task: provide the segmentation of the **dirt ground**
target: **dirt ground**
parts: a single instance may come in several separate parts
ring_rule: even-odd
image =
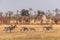
[[[8,27],[10,25],[0,25],[0,38],[4,39],[5,38],[30,38],[28,37],[39,39],[41,36],[41,38],[50,37],[57,37],[55,38],[60,37],[60,25],[52,25],[53,29],[49,31],[44,31],[43,28],[45,26],[50,26],[48,25],[17,25],[17,28],[13,30],[12,31],[11,33],[9,32],[4,31],[4,27]],[[23,26],[27,27],[30,28],[28,27],[35,28],[36,31],[20,31],[21,27],[23,27]]]

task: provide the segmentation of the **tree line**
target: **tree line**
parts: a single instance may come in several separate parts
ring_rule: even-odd
[[[28,24],[29,21],[29,19],[31,20],[31,19],[35,18],[36,20],[37,18],[40,19],[42,25],[42,22],[43,21],[42,18],[44,14],[46,16],[47,19],[53,18],[54,22],[57,24],[59,20],[58,19],[60,19],[60,14],[59,14],[60,10],[57,8],[55,10],[51,10],[57,14],[54,15],[54,13],[51,13],[51,11],[50,10],[47,10],[48,12],[45,12],[41,10],[34,11],[34,13],[35,15],[32,16],[33,13],[32,12],[34,10],[32,8],[29,8],[29,10],[26,9],[23,9],[20,12],[19,10],[16,11],[16,14],[13,11],[9,11],[5,13],[5,15],[3,15],[4,13],[3,12],[0,12],[0,22],[1,24],[9,24],[10,21],[11,20],[13,19],[13,20],[16,20],[18,25],[18,22],[21,22],[21,20],[24,20],[25,22],[22,22],[26,24],[26,23]],[[31,14],[32,13],[32,14]],[[36,13],[36,14],[35,14]]]

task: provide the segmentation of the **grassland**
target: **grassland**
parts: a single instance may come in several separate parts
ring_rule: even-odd
[[[53,27],[53,29],[49,31],[43,31],[43,27],[47,25],[17,25],[17,28],[12,31],[11,33],[3,31],[4,27],[8,27],[10,25],[0,25],[0,40],[60,40],[60,25],[52,25]],[[31,27],[32,27],[36,29],[36,31],[24,31],[26,32],[22,31],[23,32],[20,31],[21,27],[24,27],[22,26]]]

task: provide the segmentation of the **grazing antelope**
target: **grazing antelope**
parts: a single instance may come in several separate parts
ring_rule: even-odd
[[[45,26],[44,28],[43,26],[43,30],[49,31],[53,29],[53,27],[51,26]]]
[[[35,31],[35,28],[30,28],[29,27],[30,31]]]
[[[3,30],[7,32],[8,30],[10,32],[16,28],[18,27],[15,25],[14,26],[12,25],[8,27],[3,28],[5,29]]]
[[[30,30],[26,27],[21,27],[23,28],[19,31],[27,31]]]
[[[23,28],[19,30],[21,31],[35,31],[35,28],[32,28],[22,27]]]

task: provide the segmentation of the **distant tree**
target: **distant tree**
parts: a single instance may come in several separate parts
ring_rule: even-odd
[[[12,17],[13,13],[13,11],[8,11],[8,16],[11,17]]]
[[[54,10],[53,10],[56,14],[55,13],[55,18],[54,21],[56,25],[58,22],[59,17],[60,19],[60,13],[59,15],[60,10],[57,8]]]
[[[9,11],[5,13],[4,24],[10,24],[10,21],[12,17],[13,19],[12,14],[13,16],[13,11]]]
[[[39,10],[37,10],[37,14],[38,12],[37,16],[43,16],[44,14],[44,12]]]
[[[3,22],[3,12],[0,12],[0,24],[4,23]]]
[[[5,16],[8,17],[8,13],[6,11]]]
[[[17,10],[15,15],[14,16],[15,21],[16,19],[16,24],[18,24],[20,16],[20,12],[21,11]]]
[[[37,11],[34,11],[34,16],[36,19],[37,15]]]
[[[57,8],[54,10],[52,10],[56,13],[55,16],[57,18],[59,18],[60,17],[60,13],[59,15],[60,10]]]
[[[31,8],[29,8],[29,10],[34,10]]]
[[[53,16],[50,10],[49,9],[45,15],[47,19],[46,23],[49,24],[50,20]]]
[[[47,15],[46,13],[46,18],[49,19],[53,16],[50,10],[49,9]]]
[[[55,10],[55,11],[58,15],[59,10],[57,7]]]
[[[32,18],[36,17],[35,16],[34,14],[35,14],[34,10],[31,8],[29,8],[29,14],[31,15],[28,15]]]
[[[21,12],[21,16],[29,16],[29,11],[25,9],[22,9]]]
[[[38,12],[37,17],[38,19],[38,16],[41,20],[41,25],[43,21],[43,19],[42,18],[44,14],[45,16],[45,13],[43,11],[39,10],[37,10],[37,14]]]
[[[3,12],[0,12],[0,16],[3,16]]]
[[[15,11],[18,12],[14,15],[17,17],[20,17],[20,11],[19,10]]]

